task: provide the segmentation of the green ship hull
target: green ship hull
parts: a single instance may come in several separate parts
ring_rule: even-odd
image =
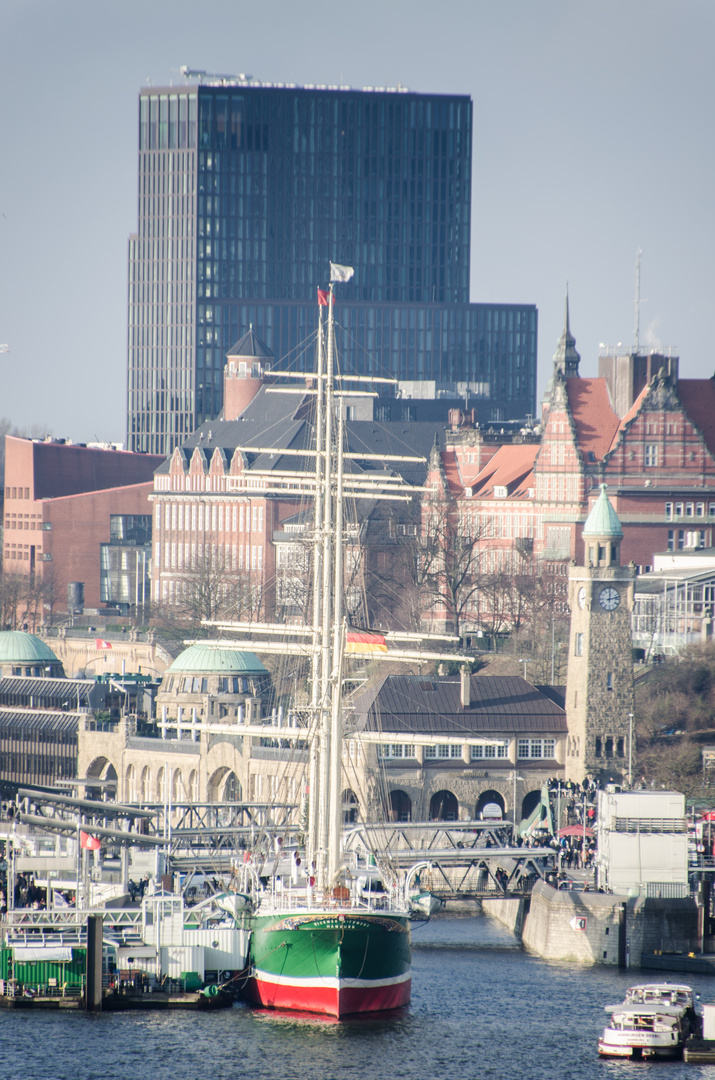
[[[409,919],[405,914],[304,909],[253,917],[249,958],[249,978],[246,989],[248,999],[265,1007],[315,1012],[337,1017],[396,1008],[409,1003],[411,982],[411,937]]]

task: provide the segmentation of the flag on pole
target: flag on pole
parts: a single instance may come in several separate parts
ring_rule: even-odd
[[[107,641],[103,639],[95,638],[95,647],[98,649],[110,649],[113,647],[111,642]]]
[[[337,264],[330,262],[330,282],[348,282],[354,277],[354,269],[353,267]]]
[[[92,851],[101,849],[101,843],[100,839],[89,834],[83,831],[80,831],[80,844],[83,849],[92,850]]]
[[[375,632],[353,627],[347,629],[346,649],[346,653],[355,652],[363,652],[388,653],[386,641],[384,636]]]
[[[329,306],[329,292],[325,290],[318,289],[318,302],[319,306]]]

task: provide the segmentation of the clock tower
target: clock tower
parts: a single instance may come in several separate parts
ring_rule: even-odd
[[[625,782],[629,771],[629,758],[635,766],[635,748],[630,745],[634,696],[631,619],[634,593],[635,566],[623,567],[620,562],[620,549],[623,533],[620,522],[606,494],[606,484],[601,484],[601,492],[584,525],[585,566],[571,566],[569,570],[569,600],[571,619],[566,694],[568,733],[565,769],[567,779],[581,782],[586,775],[606,781]]]

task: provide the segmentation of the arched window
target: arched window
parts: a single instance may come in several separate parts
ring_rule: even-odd
[[[541,801],[541,793],[540,789],[535,789],[525,795],[522,801],[521,808],[521,820],[523,821],[529,818]]]
[[[131,764],[126,768],[125,781],[125,799],[130,802],[135,802],[137,798],[136,785],[136,775],[134,766]]]
[[[162,765],[158,771],[157,775],[155,797],[157,802],[165,803],[166,799],[166,790],[165,769]]]
[[[345,825],[355,824],[358,819],[358,798],[352,790],[348,789],[342,792],[342,801],[343,823]]]
[[[432,821],[454,821],[458,820],[459,814],[459,806],[458,801],[455,795],[449,791],[445,790],[440,790],[433,795],[430,801],[429,818]]]
[[[150,801],[151,785],[151,772],[148,766],[145,766],[142,771],[141,775],[139,795],[139,802],[146,802]]]
[[[501,794],[493,789],[482,792],[480,796],[475,809],[475,818],[478,820],[487,820],[491,818],[495,819],[498,811],[504,816],[505,810],[505,803]]]
[[[410,797],[403,790],[392,790],[389,796],[389,818],[391,821],[404,822],[409,822],[412,818],[412,807]]]

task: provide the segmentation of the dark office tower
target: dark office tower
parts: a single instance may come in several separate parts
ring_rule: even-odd
[[[311,368],[314,352],[300,348],[317,324],[316,287],[326,285],[330,260],[355,267],[354,280],[339,288],[338,322],[344,328],[342,362],[345,370],[445,386],[465,386],[484,401],[484,419],[509,419],[535,410],[536,312],[534,305],[477,305],[469,303],[472,105],[466,96],[413,94],[403,91],[269,85],[216,77],[197,85],[141,91],[139,121],[139,228],[129,241],[128,444],[132,449],[167,453],[205,419],[216,417],[222,406],[222,373],[227,350],[251,325],[279,359],[290,357],[297,368]]]

